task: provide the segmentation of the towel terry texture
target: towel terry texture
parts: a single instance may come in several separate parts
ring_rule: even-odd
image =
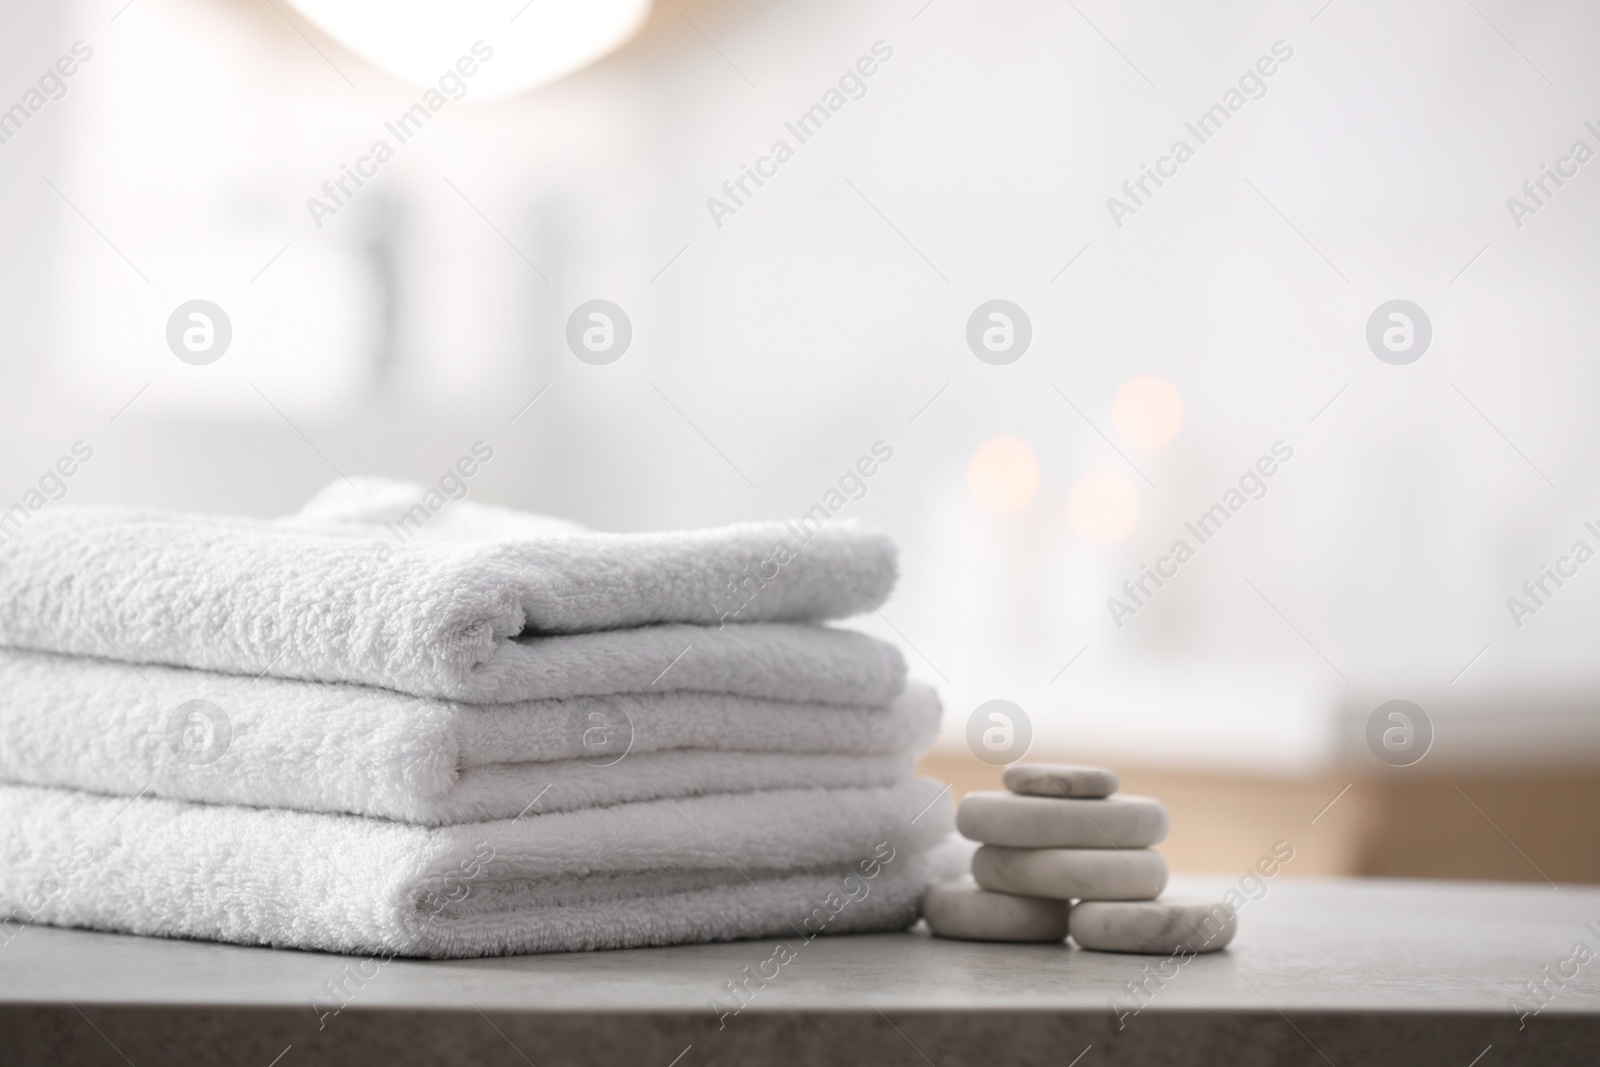
[[[915,682],[886,706],[847,706],[762,700],[688,691],[486,705],[430,700],[373,688],[218,674],[0,649],[0,781],[134,795],[378,816],[430,825],[511,817],[533,804],[541,814],[661,797],[802,787],[891,785],[911,779],[914,760],[932,742],[941,709],[933,690]],[[176,758],[191,724],[188,706],[205,702],[191,725],[204,732],[199,760]]]
[[[367,479],[330,485],[295,516],[271,522],[102,508],[44,510],[0,546],[0,944],[28,922],[384,956],[456,957],[904,928],[916,919],[924,886],[963,868],[946,787],[913,777],[940,719],[937,695],[907,678],[901,653],[871,636],[823,625],[881,603],[896,580],[893,544],[863,531],[766,523],[670,534],[600,534],[564,521],[458,499],[408,483]]]
[[[782,791],[661,801],[431,829],[386,821],[143,798],[105,798],[70,790],[0,785],[0,911],[11,925],[30,922],[361,954],[451,957],[657,945],[684,942],[903,928],[917,919],[919,897],[929,881],[956,873],[960,853],[939,848],[953,825],[950,801],[938,784],[921,779],[892,788]]]
[[[894,548],[886,537],[849,528],[821,528],[802,539],[792,524],[766,523],[678,533],[610,534],[541,526],[539,520],[461,500],[440,511],[470,518],[470,528],[439,527],[463,539],[418,535],[391,549],[384,525],[363,525],[314,500],[310,513],[279,523],[133,509],[64,506],[39,512],[19,533],[0,544],[0,645],[231,672],[371,684],[425,696],[492,702],[639,689],[651,663],[658,674],[689,642],[682,630],[660,632],[647,650],[594,633],[669,624],[720,625],[735,618],[720,634],[759,622],[816,622],[866,611],[886,598],[897,575]],[[629,653],[650,655],[612,683],[584,676],[585,661]],[[738,652],[769,661],[797,632],[789,627]]]

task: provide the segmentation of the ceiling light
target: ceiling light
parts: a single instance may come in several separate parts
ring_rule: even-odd
[[[650,12],[651,0],[393,0],[287,0],[297,11],[358,57],[396,77],[420,87],[432,86],[479,39],[493,49],[493,62],[487,63],[472,78],[470,98],[481,101],[503,98],[553,82],[620,47],[636,33]]]

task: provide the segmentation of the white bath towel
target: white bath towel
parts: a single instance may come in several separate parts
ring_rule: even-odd
[[[136,798],[131,800],[24,786],[0,786],[0,923],[7,939],[28,922],[366,954],[449,957],[650,945],[822,932],[899,929],[915,921],[920,892],[930,880],[950,876],[961,854],[937,851],[953,825],[948,795],[936,782],[916,781],[892,789],[787,791],[654,802],[435,829],[370,819]]]
[[[862,633],[816,625],[772,623],[731,626],[662,625],[591,633],[509,639],[495,636],[482,664],[463,673],[440,662],[450,658],[447,645],[431,660],[421,654],[404,660],[370,658],[371,646],[354,634],[344,644],[285,634],[241,644],[226,641],[200,649],[156,623],[149,630],[91,620],[71,598],[70,584],[32,604],[0,599],[0,646],[51,651],[136,663],[175,664],[225,673],[365,684],[417,695],[479,703],[505,703],[634,692],[694,690],[760,698],[851,705],[883,704],[902,691],[906,662],[896,648]],[[367,650],[355,661],[344,655],[358,643]],[[6,563],[0,559],[0,587],[7,585]]]
[[[471,541],[416,536],[395,548],[384,528],[299,519],[282,523],[126,509],[61,507],[41,511],[0,546],[0,645],[244,673],[379,685],[415,694],[485,702],[643,689],[652,663],[658,673],[690,640],[667,635],[643,653],[627,639],[599,633],[577,647],[549,636],[679,623],[743,630],[747,622],[837,619],[867,609],[886,599],[895,579],[895,549],[885,537],[850,529],[821,528],[802,542],[790,525],[773,523],[661,534],[533,533],[533,521],[502,509],[477,509]],[[597,655],[606,658],[604,676],[616,674],[618,656],[632,678],[626,684],[562,690],[552,681]],[[797,627],[753,640],[768,663]],[[704,683],[678,688],[720,689]]]
[[[563,518],[516,510],[471,499],[448,500],[425,517],[418,510],[419,501],[425,498],[429,488],[413,482],[370,476],[359,476],[349,479],[334,479],[294,514],[275,521],[279,525],[315,528],[367,527],[393,545],[413,540],[459,542],[482,542],[572,535],[590,532],[580,524]]]
[[[430,825],[512,817],[529,807],[543,814],[635,800],[764,789],[890,785],[911,779],[915,756],[927,748],[937,728],[940,704],[931,688],[915,683],[885,708],[804,704],[695,692],[649,693],[500,705],[472,705],[414,697],[376,688],[235,675],[0,649],[0,781],[98,792],[377,816]]]

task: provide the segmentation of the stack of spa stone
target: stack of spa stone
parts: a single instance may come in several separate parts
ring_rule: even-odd
[[[1150,848],[1166,837],[1169,819],[1163,804],[1152,798],[1117,794],[1117,775],[1105,768],[1047,764],[1014,764],[1003,773],[1007,791],[968,794],[959,807],[956,824],[963,835],[981,843],[972,860],[972,879],[936,884],[924,896],[923,913],[933,934],[943,937],[994,941],[1059,942],[1069,935],[1081,948],[1103,951],[1149,953],[1194,953],[1218,950],[1231,941],[1237,925],[1233,910],[1218,901],[1159,899],[1169,876],[1164,858]]]

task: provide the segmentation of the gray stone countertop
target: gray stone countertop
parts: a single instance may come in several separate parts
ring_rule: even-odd
[[[1431,1063],[1483,1067],[1512,1063],[1600,1063],[1600,887],[1375,880],[1298,880],[1282,877],[1243,885],[1256,893],[1240,910],[1240,934],[1226,952],[1184,960],[1093,953],[1065,945],[1000,945],[938,940],[923,933],[757,941],[641,950],[448,961],[391,961],[35,927],[22,929],[0,952],[0,1062],[237,1063],[292,1067],[306,1063],[636,1063],[664,1067],[719,1063],[1071,1064],[1130,1064]],[[1179,877],[1167,895],[1219,895],[1239,879]],[[1547,1005],[1523,997],[1521,1018],[1509,1001],[1545,980]],[[741,1008],[724,984],[764,972],[774,978],[748,981]]]

